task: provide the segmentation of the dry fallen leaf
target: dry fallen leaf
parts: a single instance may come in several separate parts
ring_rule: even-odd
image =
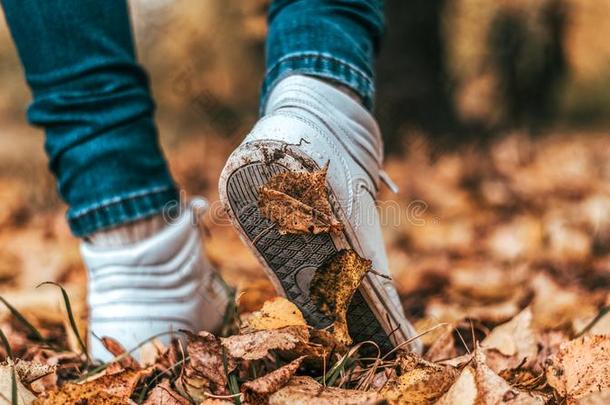
[[[563,397],[576,398],[610,387],[610,336],[595,335],[593,336],[584,336],[578,339],[567,342],[561,345],[559,351],[546,361],[546,375],[548,383]]]
[[[184,369],[184,372],[180,381],[187,393],[197,401],[202,401],[206,398],[205,393],[210,393],[218,395],[224,395],[228,394],[227,386],[227,374],[231,372],[235,367],[235,361],[225,353],[220,341],[213,334],[203,331],[196,334],[188,333],[189,341],[187,347],[189,359]]]
[[[41,393],[47,391],[56,390],[58,383],[65,381],[66,377],[73,375],[74,371],[83,369],[86,358],[79,353],[67,352],[59,352],[49,349],[45,349],[39,346],[33,346],[29,348],[28,352],[24,354],[24,358],[29,362],[40,364],[44,367],[52,367],[56,371],[35,380],[30,384],[30,388],[36,393]]]
[[[206,398],[206,399],[202,401],[199,405],[233,405],[236,403],[228,399],[212,398]]]
[[[19,275],[18,271],[21,267],[21,261],[19,257],[12,252],[8,251],[4,248],[0,248],[0,283],[5,284],[5,285],[13,281]],[[2,216],[0,207],[0,217]],[[0,223],[2,222],[1,218]]]
[[[603,308],[598,315],[579,319],[575,319],[573,323],[573,329],[576,333],[580,333],[582,331],[592,323],[592,325],[586,332],[586,334],[591,335],[610,335],[610,310],[604,311],[607,313],[603,313]]]
[[[12,396],[12,384],[13,364],[9,363],[0,365],[0,394],[2,399],[6,399],[9,403]],[[22,383],[15,369],[15,376],[17,388],[18,404],[21,405],[30,405],[37,397],[29,391]]]
[[[497,226],[487,240],[487,247],[490,255],[501,260],[514,260],[533,256],[541,251],[542,237],[542,226],[539,220],[531,216],[523,216],[514,218],[510,223]]]
[[[600,391],[588,394],[573,401],[577,405],[606,405],[610,403],[610,389],[607,388]]]
[[[427,320],[427,324],[437,324],[443,322],[451,324],[455,324],[466,318],[471,318],[486,322],[495,323],[505,322],[513,318],[520,310],[519,302],[520,296],[516,295],[508,300],[494,303],[466,302],[462,303],[453,301],[447,302],[445,298],[433,297],[428,300],[425,311]]]
[[[244,383],[241,388],[246,403],[253,405],[261,404],[262,405],[267,404],[269,396],[285,386],[299,368],[304,357],[299,357],[290,363],[279,368],[263,376],[251,381]]]
[[[309,334],[308,327],[304,326],[289,326],[284,328],[272,330],[263,330],[241,335],[236,335],[225,338],[221,338],[221,343],[228,355],[235,359],[254,360],[261,359],[268,355],[270,350],[287,350],[294,349],[297,345],[307,343],[309,339]]]
[[[163,380],[162,382],[154,387],[143,404],[144,405],[189,405],[190,403],[187,399],[181,396],[174,391],[170,386],[167,380]]]
[[[152,369],[135,371],[125,371],[110,375],[105,375],[82,384],[67,383],[58,390],[45,392],[33,403],[37,405],[59,405],[75,403],[80,403],[97,404],[125,404],[131,396],[140,380],[151,373]]]
[[[262,215],[275,223],[282,234],[291,233],[319,233],[338,232],[342,230],[342,224],[335,219],[330,205],[326,183],[327,165],[323,169],[313,172],[286,172],[275,175],[260,189],[259,208]]]
[[[347,320],[347,312],[349,304],[363,277],[371,268],[371,261],[361,258],[354,250],[341,250],[320,268],[316,270],[310,285],[311,300],[319,306],[320,311],[333,319],[333,334],[340,343],[351,344],[352,340],[348,333]]]
[[[407,224],[404,230],[406,235],[417,250],[432,252],[436,252],[447,251],[458,254],[466,254],[472,249],[474,236],[474,230],[471,222],[466,220],[446,221],[435,221],[431,218],[422,225]]]
[[[400,375],[390,380],[379,393],[392,404],[417,405],[432,404],[446,392],[454,382],[458,375],[458,371],[454,367],[435,364],[427,361],[421,358],[415,354],[403,352],[399,358],[399,371]]]
[[[526,367],[536,361],[538,350],[537,339],[532,326],[532,313],[530,308],[528,307],[508,322],[498,326],[481,342],[481,348],[486,351],[487,359],[487,363],[491,369],[498,373],[503,370],[515,368],[520,365]]]
[[[440,336],[435,340],[424,355],[424,359],[433,362],[454,358],[459,355],[455,346],[454,328],[448,325],[443,328],[444,330]]]
[[[382,399],[377,393],[354,390],[349,390],[323,386],[310,377],[293,377],[286,386],[274,393],[269,398],[269,405],[370,405],[382,403]]]
[[[104,346],[112,355],[116,357],[121,356],[125,356],[117,362],[121,367],[126,370],[138,370],[141,368],[138,362],[130,355],[125,353],[127,352],[120,343],[113,339],[109,337],[102,337],[101,339]]]
[[[453,268],[449,274],[449,281],[451,290],[463,296],[471,298],[483,302],[495,301],[495,302],[509,299],[515,294],[515,290],[521,288],[528,275],[528,270],[527,266],[514,266],[509,269],[501,267],[493,262],[479,261],[462,261]]]
[[[439,405],[452,405],[456,404],[465,405],[493,405],[501,403],[528,405],[543,405],[545,400],[533,396],[526,392],[518,390],[510,386],[506,381],[496,374],[486,365],[486,361],[484,353],[479,349],[475,350],[472,363],[465,368],[456,381],[442,398],[436,403]]]
[[[265,302],[260,310],[253,313],[246,319],[244,323],[243,331],[277,329],[289,326],[306,326],[307,324],[301,312],[295,304],[283,297],[276,297]]]
[[[597,306],[594,301],[594,297],[575,287],[563,287],[556,282],[548,275],[541,273],[534,277],[531,282],[535,295],[532,304],[532,310],[534,318],[534,324],[537,328],[546,329],[553,329],[569,323],[574,319],[582,317],[594,316],[597,312]]]
[[[585,261],[590,257],[592,246],[592,239],[591,235],[581,230],[565,225],[563,218],[556,218],[547,221],[546,226],[546,237],[548,240],[548,250],[549,258],[554,261],[560,263],[581,263]]]
[[[26,384],[30,384],[34,381],[51,374],[55,372],[58,366],[52,365],[18,359],[15,363],[15,370],[19,378],[19,380]]]

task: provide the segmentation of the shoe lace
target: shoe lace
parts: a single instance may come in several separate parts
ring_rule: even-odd
[[[399,188],[397,184],[393,181],[387,172],[383,170],[379,170],[379,177],[381,181],[385,184],[392,193],[396,194],[399,192]]]

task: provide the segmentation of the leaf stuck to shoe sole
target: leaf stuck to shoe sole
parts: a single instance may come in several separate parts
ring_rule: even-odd
[[[328,164],[322,170],[311,172],[286,172],[275,175],[265,184],[261,187],[258,205],[262,215],[276,224],[281,234],[326,233],[339,233],[343,228],[342,224],[334,217],[329,200],[326,179]]]
[[[349,304],[364,275],[371,270],[371,261],[360,257],[353,249],[340,251],[316,271],[310,286],[311,299],[317,304],[321,312],[334,319],[333,332],[334,337],[340,342],[347,345],[351,344],[352,340],[348,333],[347,320],[347,312]]]

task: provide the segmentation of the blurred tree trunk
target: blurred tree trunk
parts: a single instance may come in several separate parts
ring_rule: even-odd
[[[398,150],[402,145],[402,138],[405,131],[414,130],[439,135],[454,131],[459,127],[453,105],[451,84],[446,70],[445,49],[445,40],[442,35],[442,22],[445,0],[386,0],[387,31],[377,67],[378,92],[376,112],[385,135],[387,150]]]

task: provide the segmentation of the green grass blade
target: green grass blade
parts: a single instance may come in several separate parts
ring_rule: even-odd
[[[46,342],[46,340],[36,328],[13,306],[0,295],[0,300],[7,308],[11,313],[14,318],[23,326],[28,330],[28,334],[33,335],[37,341]]]
[[[2,342],[3,346],[4,346],[7,353],[7,358],[11,359],[12,360],[13,359],[13,355],[12,350],[10,346],[9,342],[6,336],[2,330],[0,328],[0,339]]]
[[[240,394],[240,388],[235,374],[229,372],[228,365],[228,361],[226,353],[223,348],[222,354],[223,360],[223,365],[226,377],[228,382],[227,385],[230,393],[234,396],[233,400],[237,405],[241,405]]]
[[[213,274],[221,284],[226,293],[228,298],[228,302],[223,317],[222,325],[220,329],[220,336],[228,336],[234,332],[235,332],[235,328],[239,323],[239,317],[238,310],[236,302],[236,290],[226,283],[226,282],[221,276],[217,274]]]
[[[44,282],[38,285],[37,288],[44,285],[52,285],[60,288],[66,308],[68,315],[71,328],[77,339],[82,352],[86,356],[88,363],[92,363],[86,346],[81,336],[76,323],[72,309],[68,294],[64,288],[60,284],[53,282]]]
[[[4,346],[7,353],[7,358],[11,360],[10,362],[11,366],[11,405],[18,405],[18,394],[17,381],[13,359],[13,355],[11,347],[9,341],[4,333],[0,328],[0,339]]]
[[[241,405],[240,393],[239,386],[237,379],[237,377],[235,374],[231,373],[229,376],[229,387],[230,393],[235,396],[234,397],[233,399],[236,405]]]

